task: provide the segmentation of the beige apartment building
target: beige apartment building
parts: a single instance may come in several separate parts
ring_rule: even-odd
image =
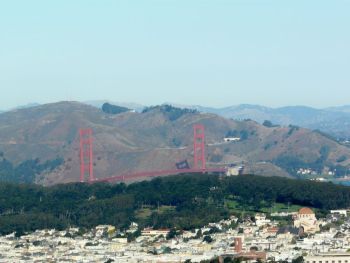
[[[329,253],[325,254],[312,255],[305,257],[304,262],[307,263],[350,263],[350,253]]]

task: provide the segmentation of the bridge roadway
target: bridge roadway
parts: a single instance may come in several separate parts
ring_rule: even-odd
[[[119,175],[106,178],[96,179],[92,182],[118,182],[131,181],[137,179],[147,178],[151,178],[159,176],[174,175],[178,174],[197,173],[222,173],[226,172],[226,168],[208,168],[204,169],[181,169],[167,170],[153,171],[134,173],[127,173]]]

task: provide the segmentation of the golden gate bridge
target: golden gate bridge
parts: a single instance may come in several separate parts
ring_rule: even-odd
[[[225,173],[227,169],[223,167],[215,168],[208,168],[206,162],[205,154],[206,150],[205,145],[205,127],[201,124],[195,124],[193,127],[193,151],[194,155],[193,166],[191,169],[187,162],[184,168],[171,169],[167,170],[149,171],[130,173],[124,173],[114,176],[103,178],[95,178],[93,167],[93,134],[92,129],[79,129],[80,141],[80,182],[85,182],[86,177],[89,183],[102,182],[116,182],[131,181],[141,179],[145,179],[160,176],[197,173]]]

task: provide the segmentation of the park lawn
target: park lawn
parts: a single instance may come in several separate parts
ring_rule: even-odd
[[[168,211],[174,210],[177,207],[171,206],[161,206],[158,208],[142,208],[137,210],[136,213],[136,218],[139,219],[145,219],[149,218],[152,214],[152,213],[156,212],[160,214],[164,213]]]
[[[270,207],[265,207],[261,209],[261,212],[268,213],[272,213],[289,212],[295,212],[299,211],[302,207],[303,206],[295,205],[290,205],[282,203],[275,203],[272,208]]]
[[[236,213],[239,212],[239,213],[244,211],[247,212],[253,212],[270,213],[291,212],[295,212],[299,211],[302,207],[303,206],[295,205],[290,205],[282,203],[275,203],[272,207],[268,206],[264,206],[263,203],[261,207],[257,212],[257,209],[252,206],[244,206],[240,205],[238,201],[234,200],[225,200],[225,207],[230,210],[230,212]]]

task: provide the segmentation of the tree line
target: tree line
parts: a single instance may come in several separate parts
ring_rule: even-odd
[[[324,183],[275,177],[264,177],[248,175],[233,177],[222,177],[215,175],[197,174],[195,175],[181,175],[158,178],[152,180],[127,185],[123,183],[117,184],[109,184],[99,183],[93,184],[75,183],[63,185],[58,185],[46,188],[38,185],[4,183],[0,183],[0,234],[7,234],[14,231],[21,233],[38,229],[52,228],[61,229],[71,226],[90,228],[100,224],[110,224],[122,229],[127,228],[131,222],[138,222],[141,227],[150,226],[157,228],[165,227],[190,230],[229,217],[231,212],[224,206],[224,199],[233,196],[242,205],[279,202],[308,206],[321,209],[328,209],[347,208],[350,203],[350,187]],[[150,216],[141,219],[137,214],[144,206],[153,208]],[[173,207],[164,211],[158,211],[157,208],[162,206]]]

